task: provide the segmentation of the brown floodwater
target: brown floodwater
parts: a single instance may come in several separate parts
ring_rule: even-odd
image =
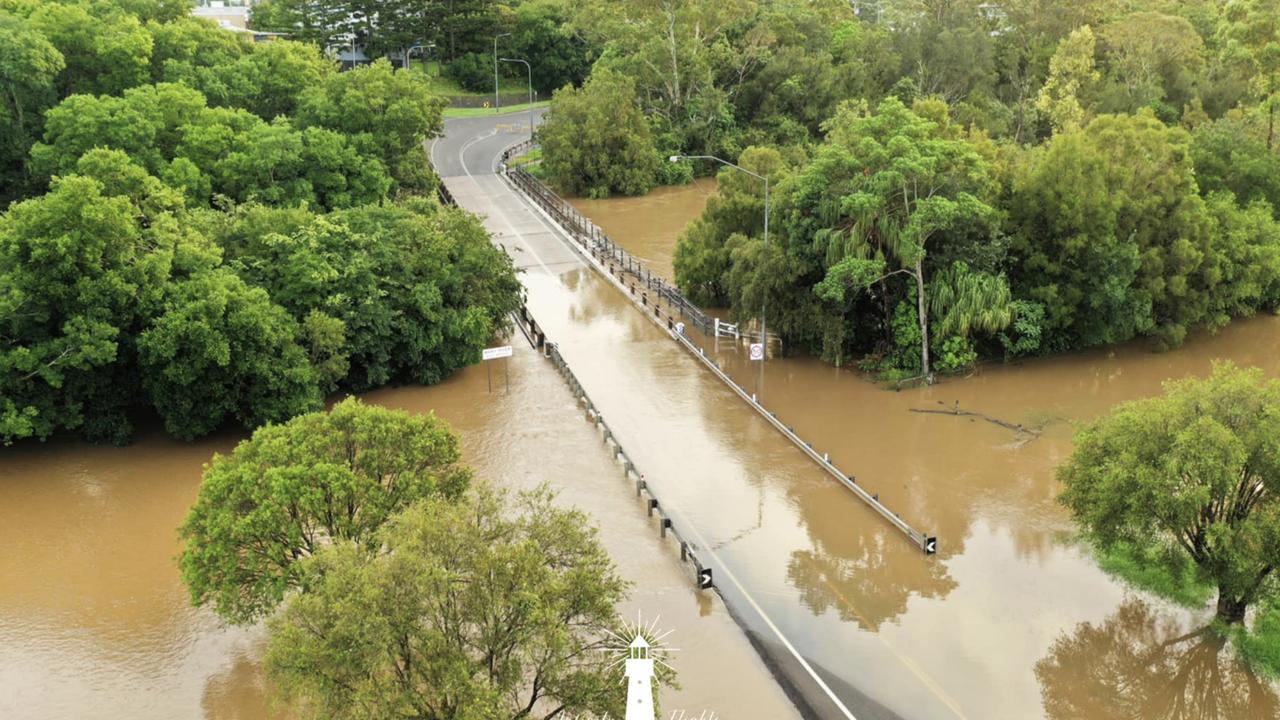
[[[1122,401],[1156,394],[1165,379],[1207,374],[1214,359],[1230,359],[1280,377],[1280,317],[1261,317],[1236,323],[1214,336],[1195,335],[1178,351],[1154,355],[1139,345],[1010,365],[997,365],[923,389],[890,393],[854,373],[800,357],[770,360],[761,393],[765,404],[916,527],[940,538],[940,555],[929,559],[803,456],[597,274],[516,236],[532,237],[533,216],[495,211],[488,221],[525,267],[530,308],[567,359],[678,524],[691,529],[697,551],[717,569],[719,589],[742,614],[743,622],[768,641],[767,616],[859,717],[1150,720],[1173,718],[1256,720],[1280,716],[1277,687],[1252,675],[1203,628],[1212,612],[1183,610],[1126,588],[1100,571],[1074,538],[1072,524],[1057,504],[1054,467],[1070,454],[1072,428]],[[209,613],[190,608],[174,564],[177,527],[196,494],[201,464],[239,439],[235,434],[183,445],[151,432],[124,450],[60,442],[0,449],[0,699],[0,718],[267,718],[267,688],[259,666],[260,629],[224,629]],[[678,577],[672,552],[657,552],[655,535],[555,373],[517,340],[509,394],[498,372],[490,395],[484,367],[470,368],[435,388],[402,388],[370,394],[369,400],[417,411],[434,409],[462,432],[466,461],[510,487],[553,481],[566,501],[592,507],[612,556],[638,585],[626,610],[661,616],[663,626],[676,628],[683,689],[668,706],[716,710],[721,718],[775,717],[779,701],[744,644],[725,635],[724,611]],[[666,257],[681,223],[667,216],[696,214],[706,196],[694,187],[672,190],[642,213],[611,216],[614,200],[594,204],[589,212],[609,234],[641,256],[660,257],[656,239],[631,247],[631,232],[653,239],[651,221],[666,221]],[[983,420],[912,411],[955,406],[1044,430],[1030,440]],[[705,339],[708,349],[748,388],[756,382],[739,347]]]
[[[940,538],[940,555],[930,560],[810,463],[652,325],[601,284],[576,276],[561,283],[591,287],[572,312],[564,354],[591,390],[591,375],[618,399],[628,419],[618,436],[652,450],[651,474],[669,481],[726,561],[744,569],[746,588],[785,624],[823,674],[857,687],[887,709],[909,718],[1280,718],[1279,688],[1254,676],[1203,629],[1213,612],[1185,610],[1128,588],[1101,572],[1075,539],[1073,524],[1054,499],[1060,490],[1053,471],[1070,453],[1073,429],[1120,402],[1157,394],[1165,380],[1206,375],[1217,359],[1263,368],[1269,377],[1280,377],[1280,318],[1268,315],[1239,321],[1215,335],[1194,334],[1180,350],[1158,354],[1137,343],[1111,349],[1012,364],[996,364],[928,388],[889,392],[850,369],[837,369],[811,358],[776,358],[767,364],[761,393],[766,406],[915,527]],[[578,205],[618,243],[640,256],[669,256],[678,230],[669,233],[665,251],[625,200]],[[732,341],[698,339],[749,391],[757,388],[755,368]],[[700,190],[671,190],[646,209],[651,216],[672,215],[705,202]],[[914,412],[954,407],[1043,430],[1029,438],[978,418]],[[628,394],[605,378],[605,357],[651,391]],[[796,618],[797,603],[810,615]]]
[[[226,628],[210,612],[190,607],[174,561],[180,548],[176,530],[196,496],[202,466],[216,452],[227,453],[243,435],[235,432],[187,445],[150,431],[126,448],[103,448],[65,441],[0,449],[0,649],[0,720],[165,720],[203,717],[212,720],[264,720],[285,716],[272,711],[269,688],[261,668],[262,628]],[[636,585],[619,611],[632,620],[637,614],[671,632],[682,689],[662,692],[663,705],[695,717],[705,709],[743,717],[762,707],[771,717],[788,718],[793,710],[720,602],[693,589],[689,572],[669,543],[664,544],[555,370],[517,336],[514,357],[493,367],[492,384],[485,367],[469,367],[438,386],[387,389],[363,395],[366,401],[422,413],[434,411],[462,434],[464,459],[480,476],[517,491],[552,482],[565,503],[586,509],[601,528],[601,539],[624,577]],[[733,681],[735,676],[756,680],[745,690]]]
[[[715,193],[716,181],[715,177],[702,177],[685,186],[662,186],[645,195],[637,197],[621,197],[598,200],[575,198],[570,201],[581,213],[619,230],[626,237],[619,236],[614,239],[625,245],[626,249],[652,271],[674,282],[673,260],[676,238],[690,219],[701,214],[709,198]]]

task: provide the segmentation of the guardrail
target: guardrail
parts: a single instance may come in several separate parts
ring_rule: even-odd
[[[917,530],[879,500],[878,494],[871,492],[858,483],[854,475],[846,473],[831,463],[828,453],[820,453],[743,387],[733,379],[676,325],[675,314],[710,337],[715,332],[716,320],[685,299],[679,290],[616,244],[597,226],[543,183],[523,169],[507,167],[508,159],[526,151],[533,144],[526,140],[506,150],[500,157],[499,166],[504,176],[579,245],[596,269],[608,277],[647,312],[652,308],[655,321],[662,325],[662,302],[667,306],[666,328],[671,335],[812,460],[905,535],[928,555],[936,554],[938,545],[937,538]],[[634,281],[629,285],[626,280],[627,275]],[[638,285],[645,289],[637,295]],[[649,291],[656,295],[651,301]]]
[[[675,519],[669,516],[656,493],[648,484],[643,474],[639,472],[634,462],[622,447],[578,379],[560,353],[555,343],[547,340],[545,333],[523,303],[518,311],[510,313],[513,323],[533,348],[549,358],[573,393],[579,405],[585,406],[588,420],[600,431],[602,439],[611,450],[614,458],[622,467],[623,477],[635,483],[637,497],[645,499],[649,516],[658,515],[660,534],[664,539],[670,532],[679,543],[682,562],[692,562],[697,585],[701,590],[714,587],[713,570],[702,563],[697,554],[695,546],[688,542],[677,526]],[[441,183],[441,201],[451,205],[457,204]]]
[[[506,175],[528,197],[547,213],[586,249],[601,262],[606,262],[631,275],[649,291],[654,293],[679,312],[685,322],[708,335],[714,333],[715,319],[687,300],[676,286],[660,275],[656,274],[615,242],[588,218],[523,168],[509,168],[507,164],[510,158],[526,152],[534,143],[526,140],[504,151],[500,158],[500,166]],[[771,343],[778,343],[778,337],[770,335]]]

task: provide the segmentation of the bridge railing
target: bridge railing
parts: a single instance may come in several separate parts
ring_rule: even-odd
[[[649,516],[657,515],[660,534],[665,538],[670,532],[679,544],[682,562],[691,562],[694,568],[694,576],[699,589],[714,588],[712,569],[699,558],[697,546],[688,541],[672,516],[615,436],[578,379],[559,351],[557,344],[548,340],[544,331],[525,305],[521,305],[519,310],[511,313],[512,322],[533,348],[550,360],[565,381],[580,406],[584,407],[589,421],[593,423],[621,467],[624,478],[635,483],[637,498],[645,499]],[[442,183],[441,201],[449,205],[457,205]],[[504,162],[511,156],[509,151],[503,157]]]
[[[563,228],[569,231],[574,240],[596,258],[629,275],[651,292],[658,296],[679,313],[686,324],[709,336],[714,334],[716,319],[688,300],[672,282],[654,272],[610,238],[605,232],[568,202],[523,168],[508,168],[508,160],[528,151],[533,143],[524,141],[503,152],[500,165],[509,179]],[[777,338],[771,335],[771,342],[778,342]]]
[[[525,169],[508,167],[509,159],[528,150],[533,143],[525,141],[502,153],[499,167],[512,184],[540,208],[594,259],[600,269],[614,278],[623,289],[636,296],[636,282],[656,296],[651,305],[649,293],[641,293],[637,301],[647,310],[651,308],[657,317],[661,318],[660,300],[665,302],[669,310],[666,323],[673,336],[770,423],[825,471],[836,479],[929,555],[937,553],[938,539],[916,529],[880,501],[879,496],[861,485],[854,476],[843,471],[832,463],[828,453],[821,453],[764,406],[755,395],[734,380],[701,348],[675,326],[674,314],[678,313],[688,326],[696,327],[706,336],[717,336],[717,319],[708,315],[688,301],[675,286],[656,274],[614,242],[588,218]],[[628,285],[626,275],[634,282]]]

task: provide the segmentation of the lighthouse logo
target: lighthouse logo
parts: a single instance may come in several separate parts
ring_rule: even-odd
[[[625,720],[656,720],[654,701],[654,680],[664,669],[671,670],[665,659],[677,649],[668,646],[665,641],[671,631],[661,632],[657,631],[657,619],[646,625],[638,617],[635,624],[624,623],[620,629],[611,633],[609,651],[616,658],[615,663],[621,666],[627,689]]]

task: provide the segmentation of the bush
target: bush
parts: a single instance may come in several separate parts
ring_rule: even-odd
[[[659,170],[658,155],[647,118],[638,106],[634,80],[610,70],[596,70],[580,90],[568,86],[555,93],[547,120],[539,131],[544,153],[543,167],[550,181],[561,190],[572,194],[600,198],[613,194],[642,195],[648,192],[656,182]]]
[[[669,156],[679,153],[664,153],[658,153],[658,161],[656,181],[660,185],[685,185],[691,183],[694,176],[692,163],[686,162],[673,163],[668,161]]]
[[[493,60],[489,55],[480,53],[467,53],[457,58],[446,65],[444,69],[445,76],[453,81],[462,89],[471,92],[478,92],[491,91],[493,87],[494,73]]]

